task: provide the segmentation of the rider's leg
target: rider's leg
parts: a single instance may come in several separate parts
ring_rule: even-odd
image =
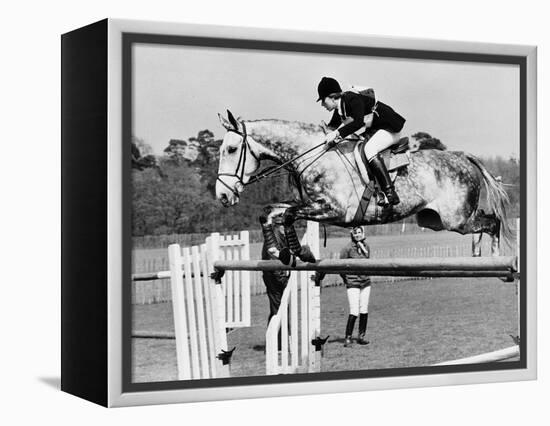
[[[401,135],[400,133],[392,133],[385,130],[378,130],[365,145],[364,149],[365,155],[368,161],[368,165],[386,196],[390,205],[395,205],[399,203],[399,198],[395,192],[394,188],[384,162],[378,155],[380,152],[394,144],[400,139]]]

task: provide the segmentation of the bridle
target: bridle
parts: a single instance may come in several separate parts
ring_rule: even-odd
[[[247,184],[243,180],[245,172],[247,153],[249,152],[259,163],[260,159],[251,148],[247,138],[248,137],[245,124],[242,122],[243,132],[241,132],[235,129],[228,129],[229,132],[235,133],[242,137],[241,145],[242,145],[240,156],[234,173],[218,173],[217,180],[223,184],[227,188],[237,197],[239,197],[239,193],[242,192]],[[219,177],[222,176],[228,176],[238,178],[234,188],[230,186]]]
[[[324,141],[285,162],[282,163],[275,167],[270,168],[259,175],[254,175],[246,184],[243,180],[245,172],[245,168],[247,155],[248,151],[260,164],[261,159],[257,156],[251,148],[247,138],[248,136],[244,122],[242,122],[243,132],[241,132],[235,129],[228,129],[229,132],[235,133],[242,137],[242,147],[237,166],[234,173],[218,173],[217,180],[221,183],[237,197],[239,197],[245,186],[259,181],[272,175],[282,169],[286,168],[292,163],[318,148],[326,146]],[[237,183],[235,184],[235,188],[230,186],[219,177],[221,176],[228,176],[237,178]],[[327,152],[328,148],[325,148],[306,168],[308,167],[316,161]]]

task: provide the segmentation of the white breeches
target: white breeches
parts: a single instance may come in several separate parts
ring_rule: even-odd
[[[372,286],[368,286],[362,289],[356,288],[348,288],[347,293],[349,305],[349,314],[357,316],[360,314],[358,313],[364,314],[368,313],[368,309],[371,287]]]
[[[371,137],[365,145],[364,150],[367,160],[371,160],[375,156],[383,150],[398,142],[401,137],[401,132],[396,133],[392,133],[385,130],[380,129]]]

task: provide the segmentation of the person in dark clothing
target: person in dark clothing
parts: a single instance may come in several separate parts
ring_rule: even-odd
[[[282,296],[288,282],[290,275],[289,271],[263,271],[262,277],[265,285],[267,294],[269,301],[269,308],[268,324],[272,317],[278,312]],[[282,218],[276,218],[272,224],[273,234],[280,249],[289,248],[284,235],[284,229],[282,221]],[[277,255],[269,252],[267,239],[265,237],[262,248],[262,252],[261,256],[262,260],[267,260],[278,259]]]
[[[368,308],[370,296],[371,285],[371,281],[369,276],[362,275],[340,274],[346,286],[349,305],[349,313],[345,333],[345,341],[344,346],[347,347],[352,344],[352,336],[354,327],[357,317],[359,317],[359,326],[357,343],[364,346],[370,342],[365,339],[368,321]],[[341,250],[340,257],[342,259],[356,258],[361,259],[365,259],[370,257],[370,248],[366,242],[363,227],[354,227],[351,232],[351,241]]]
[[[399,197],[395,192],[394,187],[383,160],[379,156],[380,152],[398,142],[401,137],[401,131],[406,120],[388,105],[376,100],[375,97],[352,91],[342,91],[340,85],[335,79],[328,77],[323,77],[318,86],[318,99],[323,107],[329,111],[333,111],[333,116],[328,126],[334,130],[328,133],[325,140],[330,147],[337,138],[344,138],[354,133],[363,136],[367,134],[372,135],[364,147],[364,152],[367,162],[366,166],[371,170],[385,196],[379,201],[379,205],[395,205],[399,203]]]

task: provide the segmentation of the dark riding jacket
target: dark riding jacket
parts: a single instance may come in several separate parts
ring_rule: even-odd
[[[370,248],[364,239],[360,242],[362,247],[354,239],[343,248],[340,253],[340,259],[366,259],[370,257]],[[370,285],[371,283],[370,277],[365,275],[340,274],[347,288],[364,288]]]
[[[378,101],[371,97],[351,92],[344,92],[341,98],[341,108],[343,115],[341,116],[338,110],[335,110],[332,118],[328,125],[329,127],[336,128],[348,117],[353,118],[353,122],[349,123],[338,130],[341,137],[344,138],[355,132],[365,125],[364,118],[368,114],[373,113],[373,122],[367,131],[372,132],[381,129],[394,133],[400,132],[404,125],[405,119],[391,108],[390,106]]]

